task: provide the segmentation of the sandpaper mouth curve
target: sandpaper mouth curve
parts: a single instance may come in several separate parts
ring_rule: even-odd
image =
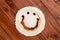
[[[36,19],[37,21],[35,26],[31,28],[29,28],[27,27],[24,22],[24,17],[25,19],[24,15],[22,15],[22,19],[21,23],[24,28],[24,29],[29,30],[33,30],[37,28],[38,26],[39,18]]]

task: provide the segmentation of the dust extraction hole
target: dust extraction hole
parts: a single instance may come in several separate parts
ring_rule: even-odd
[[[29,12],[26,13],[29,14]]]
[[[36,13],[33,13],[33,15],[36,15]]]

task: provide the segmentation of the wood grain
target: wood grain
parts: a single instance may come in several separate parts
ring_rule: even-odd
[[[0,0],[0,40],[60,40],[60,0]],[[40,34],[36,36],[28,37],[26,37],[21,34],[17,31],[15,27],[15,22],[14,24],[15,20],[15,17],[18,10],[24,7],[26,7],[27,6],[34,6],[39,8],[40,9],[41,9],[45,16],[46,22],[45,28],[44,31]]]

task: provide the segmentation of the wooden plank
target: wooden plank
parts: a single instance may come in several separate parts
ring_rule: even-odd
[[[58,0],[0,0],[0,40],[60,40],[60,1]],[[34,6],[39,8],[40,9],[41,9],[45,16],[46,22],[45,28],[43,32],[40,34],[36,36],[28,37],[26,37],[21,34],[16,30],[15,25],[15,17],[18,10],[26,6]]]

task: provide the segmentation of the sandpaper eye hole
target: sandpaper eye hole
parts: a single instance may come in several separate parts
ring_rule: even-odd
[[[29,12],[26,13],[29,14]]]
[[[33,15],[36,15],[36,13],[33,13]]]

